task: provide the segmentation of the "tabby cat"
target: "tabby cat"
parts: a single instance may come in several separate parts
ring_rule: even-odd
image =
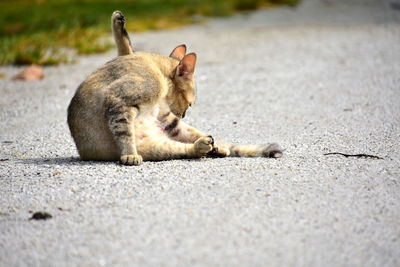
[[[130,40],[125,28],[125,20],[123,14],[119,11],[115,11],[111,18],[114,37],[118,48],[118,57],[110,61],[90,75],[78,88],[68,108],[68,124],[80,156],[81,160],[104,160],[111,161],[120,160],[121,164],[132,165],[139,165],[144,160],[163,160],[183,158],[199,158],[207,155],[216,157],[233,156],[252,156],[281,157],[282,150],[276,143],[262,146],[250,145],[214,144],[213,138],[188,125],[181,120],[189,106],[195,101],[196,93],[194,82],[194,74],[196,62],[196,53],[186,54],[186,45],[179,45],[168,56],[144,52],[137,52],[132,48]]]

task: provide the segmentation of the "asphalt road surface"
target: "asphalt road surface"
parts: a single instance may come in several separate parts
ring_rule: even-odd
[[[286,149],[281,159],[252,158],[232,158],[146,162],[136,167],[122,166],[115,162],[83,162],[79,160],[66,123],[66,109],[79,83],[94,70],[116,55],[115,50],[106,54],[82,57],[77,64],[45,68],[45,79],[37,82],[14,82],[9,78],[21,69],[10,65],[0,69],[7,76],[0,80],[0,266],[400,266],[400,2],[396,0],[379,1],[369,0],[362,1],[304,0],[300,7],[263,10],[175,30],[130,35],[137,49],[167,54],[178,44],[186,43],[189,50],[198,53],[197,79],[198,101],[189,112],[185,121],[214,136],[216,140],[258,144],[277,142]],[[323,155],[331,152],[374,155],[382,158]],[[37,211],[48,212],[53,217],[46,220],[28,220]]]

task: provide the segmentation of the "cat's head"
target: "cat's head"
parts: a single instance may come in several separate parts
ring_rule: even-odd
[[[174,85],[174,87],[167,100],[171,110],[176,116],[184,118],[187,109],[193,104],[196,98],[196,91],[194,77],[194,73],[196,62],[196,54],[192,53],[186,54],[186,45],[180,45],[174,49],[170,55],[170,57],[175,59],[179,61],[178,65],[176,66],[171,75],[171,79]]]

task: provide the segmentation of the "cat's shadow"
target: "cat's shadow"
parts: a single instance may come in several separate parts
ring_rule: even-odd
[[[77,166],[85,166],[92,165],[90,166],[99,165],[119,165],[124,166],[119,163],[119,161],[86,161],[82,160],[78,157],[56,157],[52,158],[27,158],[15,160],[17,164],[36,165],[48,165]],[[198,159],[178,159],[181,161],[196,162],[200,162],[200,160]],[[166,161],[148,161],[150,162],[159,163],[164,162]],[[173,160],[168,160],[171,161]]]
[[[82,166],[89,165],[110,164],[118,164],[118,162],[96,161],[84,161],[82,160],[78,157],[56,157],[52,158],[29,158],[21,159],[17,160],[17,163],[31,165],[61,165],[66,166],[77,165]]]

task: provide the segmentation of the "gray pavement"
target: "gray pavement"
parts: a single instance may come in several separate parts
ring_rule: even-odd
[[[0,266],[400,266],[400,11],[396,9],[396,1],[361,1],[305,0],[300,7],[264,10],[176,30],[131,35],[138,49],[168,54],[175,45],[186,43],[190,51],[197,52],[199,59],[197,71],[198,99],[185,120],[220,140],[247,143],[279,142],[286,149],[284,157],[278,160],[261,158],[252,159],[234,158],[147,162],[137,167],[125,167],[113,162],[80,162],[66,124],[66,108],[77,86],[86,76],[115,55],[116,50],[106,54],[84,57],[76,64],[45,68],[46,78],[38,82],[13,82],[8,78],[20,70],[16,67],[1,67],[0,71],[8,76],[0,81]],[[364,153],[380,156],[384,159],[325,156],[327,152]],[[46,221],[28,220],[34,211],[47,211],[54,217]]]

